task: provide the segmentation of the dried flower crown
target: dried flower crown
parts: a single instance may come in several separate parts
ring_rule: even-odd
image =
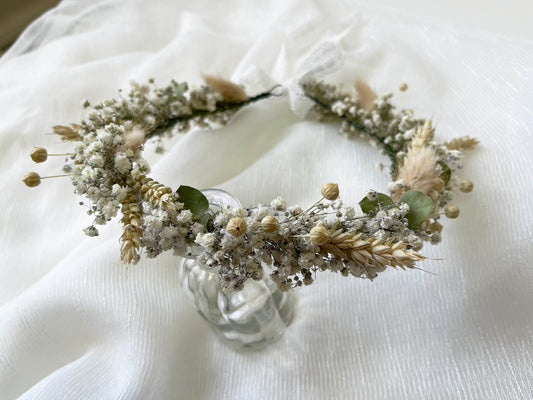
[[[367,84],[357,80],[354,93],[320,82],[308,80],[301,84],[304,94],[313,104],[312,113],[321,121],[341,122],[340,132],[349,137],[361,136],[369,138],[379,145],[391,162],[390,196],[371,190],[359,203],[361,213],[341,203],[337,184],[327,183],[321,189],[322,198],[308,209],[287,205],[279,196],[270,203],[243,208],[213,210],[202,192],[187,186],[180,186],[176,191],[148,177],[149,166],[142,156],[143,144],[148,140],[158,140],[158,147],[164,135],[187,131],[193,126],[206,127],[226,124],[236,112],[248,104],[274,96],[274,89],[251,97],[237,84],[215,77],[205,77],[206,85],[191,90],[187,84],[174,81],[164,88],[156,88],[152,79],[146,86],[133,83],[129,94],[94,105],[85,100],[83,106],[90,109],[86,121],[68,126],[55,126],[52,130],[64,140],[76,143],[73,152],[65,154],[68,158],[63,170],[71,179],[76,193],[87,197],[91,203],[89,213],[94,215],[94,223],[83,231],[90,236],[98,235],[97,225],[103,225],[121,212],[124,230],[121,239],[121,258],[126,263],[138,262],[142,248],[149,258],[171,249],[178,255],[187,256],[200,249],[197,261],[209,269],[218,267],[222,286],[227,289],[240,290],[248,278],[262,279],[264,263],[271,266],[271,277],[282,290],[312,283],[315,271],[324,270],[371,279],[388,267],[417,268],[414,264],[426,258],[418,252],[425,240],[433,244],[440,242],[442,226],[438,221],[442,213],[451,219],[459,216],[459,208],[449,203],[455,190],[470,192],[473,187],[472,181],[457,178],[463,152],[471,149],[479,142],[467,136],[442,144],[435,143],[431,120],[415,119],[411,110],[397,110],[390,102],[391,94],[377,97]],[[33,148],[31,158],[36,162],[42,162],[52,155],[42,148]],[[31,171],[22,179],[29,187],[38,186],[43,178]]]

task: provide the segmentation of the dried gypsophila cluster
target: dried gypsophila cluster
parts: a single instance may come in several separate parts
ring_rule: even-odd
[[[340,132],[348,137],[359,136],[369,139],[391,159],[391,174],[393,181],[388,186],[392,199],[396,201],[408,190],[416,190],[430,196],[436,206],[431,214],[433,222],[439,219],[439,210],[445,209],[451,200],[454,191],[470,192],[474,187],[471,181],[458,178],[457,173],[462,167],[463,151],[471,150],[478,144],[478,140],[467,136],[459,137],[443,144],[434,141],[434,131],[431,120],[414,118],[412,110],[398,110],[390,103],[391,93],[379,97],[363,82],[357,81],[354,86],[354,90],[350,92],[333,85],[308,80],[303,85],[305,95],[316,103],[312,110],[323,120],[341,122]],[[425,234],[420,233],[422,240],[429,240],[433,243],[438,243],[440,238],[435,229],[434,234],[430,239]],[[401,84],[400,91],[407,91],[407,84]],[[446,212],[450,217],[456,213]]]
[[[178,211],[183,207],[169,188],[147,177],[149,166],[142,157],[143,144],[150,138],[160,139],[161,134],[169,135],[174,130],[185,132],[192,126],[205,127],[225,124],[237,110],[250,103],[271,95],[269,91],[249,98],[241,86],[218,78],[206,76],[205,80],[209,84],[190,90],[187,84],[174,81],[164,88],[156,88],[152,80],[145,86],[132,81],[130,92],[115,99],[107,100],[93,106],[87,101],[83,101],[83,106],[90,109],[87,119],[80,124],[53,127],[53,131],[65,141],[75,142],[74,152],[63,155],[70,156],[62,171],[71,176],[75,193],[86,196],[90,202],[89,214],[94,216],[94,224],[84,229],[88,236],[98,236],[97,225],[102,225],[114,218],[121,207],[127,210],[133,207],[144,212],[147,218],[142,218],[144,224],[135,228],[137,239],[131,237],[131,233],[125,232],[122,242],[122,259],[128,263],[138,260],[140,247],[148,247],[150,256],[172,248],[182,254],[202,228],[199,224],[190,224],[185,212],[178,217]],[[34,161],[43,162],[49,157],[45,148],[33,148],[31,156]],[[28,185],[37,186],[42,178],[36,173],[30,173],[23,179]],[[131,230],[126,217],[123,221],[126,231]],[[131,206],[125,208],[124,202],[126,198]]]
[[[77,194],[86,196],[91,202],[89,213],[95,217],[94,224],[84,230],[90,237],[99,234],[96,225],[112,220],[121,209],[124,232],[121,239],[122,260],[127,263],[137,262],[142,248],[150,258],[172,249],[177,255],[191,255],[200,252],[197,261],[205,267],[218,269],[223,287],[229,290],[240,290],[248,279],[262,279],[265,264],[271,265],[271,277],[282,290],[312,283],[316,272],[323,270],[372,279],[388,267],[415,268],[415,263],[426,258],[419,253],[424,241],[439,243],[442,227],[438,220],[442,212],[450,218],[458,217],[459,209],[449,203],[453,190],[471,191],[472,182],[455,177],[461,166],[461,151],[475,146],[476,140],[464,136],[441,146],[433,141],[434,131],[430,121],[414,118],[411,111],[396,111],[390,101],[391,95],[377,97],[365,82],[357,81],[354,93],[342,92],[335,86],[309,81],[303,84],[304,93],[316,104],[314,110],[323,120],[341,121],[341,132],[349,136],[360,134],[374,140],[390,158],[394,182],[390,183],[391,198],[371,190],[360,203],[363,213],[357,213],[353,207],[344,207],[339,198],[339,187],[331,182],[321,188],[322,198],[305,211],[296,206],[290,207],[279,197],[267,205],[234,209],[224,208],[198,216],[187,202],[168,187],[148,177],[149,166],[141,156],[143,145],[149,137],[158,137],[175,128],[183,132],[193,124],[201,127],[226,123],[232,114],[245,105],[272,95],[272,90],[249,98],[241,86],[219,78],[205,77],[208,85],[189,91],[188,86],[174,81],[164,89],[134,83],[128,96],[108,100],[93,107],[85,122],[52,128],[64,140],[76,142],[76,146],[63,170],[71,176]],[[35,173],[30,173],[23,179],[29,187],[39,185],[41,177]],[[44,149],[36,148],[31,154],[35,162],[44,161],[48,155]],[[422,211],[411,199],[422,200],[425,204]]]
[[[281,198],[274,199],[270,204],[238,209],[224,209],[215,215],[209,232],[199,234],[195,241],[204,251],[197,257],[198,262],[208,268],[218,268],[223,284],[228,288],[241,289],[247,279],[261,279],[263,273],[262,262],[272,267],[271,277],[282,290],[313,283],[315,272],[328,270],[354,276],[373,279],[388,267],[412,268],[416,262],[425,258],[412,248],[418,247],[420,242],[414,231],[406,227],[408,206],[404,204],[396,208],[391,208],[373,217],[358,213],[351,207],[345,207],[337,197],[330,196],[329,200],[323,199],[305,212],[299,207],[288,207]],[[386,226],[392,232],[395,222],[399,223],[398,234],[387,238],[377,236]],[[323,186],[322,193],[338,192],[338,185],[329,183]]]

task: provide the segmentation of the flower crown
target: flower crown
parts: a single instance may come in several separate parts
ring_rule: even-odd
[[[94,105],[85,100],[82,105],[89,110],[86,121],[68,126],[55,126],[52,130],[64,140],[75,142],[74,153],[60,154],[68,156],[63,172],[71,178],[75,193],[89,198],[89,214],[94,216],[94,223],[83,231],[90,236],[98,236],[96,225],[105,224],[122,212],[121,258],[126,264],[138,262],[142,249],[149,258],[171,249],[179,256],[196,256],[199,263],[208,268],[218,268],[222,286],[228,290],[240,290],[247,279],[262,279],[265,264],[270,266],[271,277],[281,290],[312,284],[316,271],[326,270],[373,280],[386,267],[417,268],[414,264],[426,258],[419,253],[425,241],[435,244],[441,241],[440,215],[455,219],[459,214],[459,208],[449,203],[455,190],[470,192],[473,187],[472,181],[457,178],[464,150],[471,150],[479,141],[466,136],[441,144],[435,142],[431,120],[415,118],[411,110],[397,110],[390,102],[392,94],[377,97],[367,84],[358,80],[352,93],[322,82],[307,80],[301,84],[304,95],[313,105],[310,114],[322,121],[340,122],[340,132],[349,138],[360,136],[373,140],[390,159],[392,181],[389,186],[390,195],[370,190],[359,203],[360,212],[340,202],[338,184],[328,183],[321,188],[321,199],[305,210],[297,206],[288,206],[280,196],[269,203],[242,208],[212,207],[202,192],[189,186],[181,186],[175,191],[149,177],[150,167],[142,157],[143,144],[148,140],[156,140],[161,151],[161,138],[176,132],[186,132],[194,126],[204,128],[228,123],[236,112],[250,104],[276,95],[277,88],[249,97],[243,87],[217,77],[205,76],[206,85],[191,90],[186,83],[172,81],[165,88],[157,88],[152,78],[146,86],[133,82],[129,93]],[[34,162],[43,162],[50,156],[44,148],[36,147],[30,152]],[[45,178],[32,171],[22,179],[30,187],[37,186]],[[408,85],[402,84],[399,89],[405,91]]]

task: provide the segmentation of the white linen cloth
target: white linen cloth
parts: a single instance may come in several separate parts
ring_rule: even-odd
[[[1,242],[0,289],[0,399],[533,399],[533,330],[532,209],[533,43],[503,37],[470,33],[373,8],[326,1],[223,2],[66,0],[31,26],[12,49],[0,61],[0,165],[3,194],[0,199]],[[443,242],[437,246],[426,245],[422,253],[432,258],[419,265],[439,276],[416,271],[387,271],[373,282],[321,272],[312,286],[298,290],[298,314],[281,341],[262,352],[239,354],[222,345],[195,311],[177,280],[177,258],[170,254],[126,268],[119,262],[119,220],[105,226],[97,238],[87,238],[81,230],[92,222],[74,196],[68,177],[44,181],[38,188],[26,188],[20,180],[31,169],[44,176],[60,173],[62,157],[34,166],[28,155],[32,146],[43,146],[55,154],[72,148],[49,133],[52,125],[79,122],[84,116],[79,102],[113,97],[133,79],[143,81],[152,76],[160,86],[172,78],[199,84],[203,73],[217,74],[245,84],[252,95],[277,82],[290,88],[293,109],[300,115],[306,109],[293,90],[295,79],[311,71],[321,77],[334,71],[333,81],[364,79],[379,93],[394,91],[402,81],[410,84],[408,92],[395,95],[394,103],[435,121],[439,141],[467,134],[481,139],[480,147],[465,156],[464,177],[475,181],[473,193],[456,195],[461,217],[444,221]],[[386,160],[366,142],[341,138],[335,126],[302,119],[292,112],[288,96],[262,102],[243,109],[227,127],[209,131],[193,130],[179,140],[167,142],[164,156],[151,156],[152,177],[176,189],[181,183],[201,188],[220,187],[236,195],[244,205],[269,201],[281,194],[289,204],[309,205],[318,198],[322,183],[339,182],[345,204],[356,204],[370,188],[385,192],[389,176],[375,165]]]

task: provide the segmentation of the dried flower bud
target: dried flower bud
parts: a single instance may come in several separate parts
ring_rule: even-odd
[[[467,193],[472,191],[473,189],[473,182],[467,179],[467,180],[462,181],[459,188],[461,191]]]
[[[233,236],[237,237],[241,236],[245,234],[247,230],[247,226],[245,221],[243,218],[239,217],[235,217],[231,219],[230,220],[226,226],[226,231],[232,235]]]
[[[330,234],[326,227],[322,225],[318,225],[314,227],[313,227],[310,232],[310,239],[312,243],[320,246],[328,242],[330,238]]]
[[[39,163],[43,162],[47,160],[48,154],[46,149],[41,147],[33,147],[30,154],[32,160],[37,163]]]
[[[25,174],[22,181],[29,187],[33,187],[38,186],[41,182],[41,178],[38,173],[32,172],[28,172],[30,173]]]
[[[444,209],[446,217],[453,219],[458,217],[460,212],[459,208],[457,206],[453,205],[449,204],[451,205],[446,206],[445,211]]]
[[[273,216],[266,216],[262,219],[261,223],[262,229],[265,232],[270,233],[275,232],[278,230],[279,226],[278,220]]]
[[[321,193],[324,198],[332,201],[337,199],[339,195],[339,189],[338,184],[334,183],[328,183],[322,186]]]
[[[429,227],[430,231],[433,232],[441,232],[443,228],[443,227],[438,221],[434,221],[436,222],[431,223]]]

